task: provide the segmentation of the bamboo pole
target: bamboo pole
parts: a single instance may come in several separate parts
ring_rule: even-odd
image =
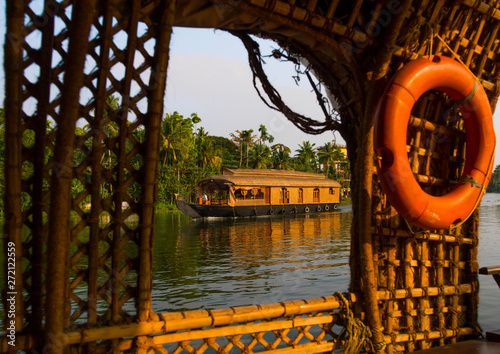
[[[420,288],[427,289],[429,285],[429,267],[427,266],[429,250],[428,249],[427,241],[423,241],[420,245],[420,263],[419,272]],[[430,320],[426,311],[429,307],[429,300],[427,296],[423,296],[418,300],[419,326],[419,331],[424,332],[431,330],[431,325]],[[429,342],[424,340],[421,345],[421,349],[426,349],[430,346]]]
[[[100,46],[100,56],[98,64],[100,69],[96,87],[97,89],[94,120],[90,123],[92,131],[92,151],[90,156],[92,173],[91,180],[91,206],[90,215],[88,220],[89,228],[89,240],[88,251],[89,255],[88,270],[88,323],[93,326],[97,321],[98,282],[99,258],[99,237],[101,230],[99,226],[100,221],[99,217],[102,211],[101,199],[102,171],[101,157],[103,156],[103,150],[102,143],[105,137],[104,128],[104,114],[107,97],[106,96],[106,83],[109,70],[109,61],[111,41],[110,35],[112,31],[113,11],[112,0],[107,0],[104,6],[103,13],[103,22],[102,29],[103,33]]]
[[[446,234],[442,234],[427,232],[412,234],[405,230],[395,230],[391,228],[380,228],[380,232],[384,235],[388,236],[403,237],[412,237],[419,240],[425,240],[434,241],[440,243],[446,242],[447,243],[453,243],[457,242],[457,237],[453,235]],[[463,244],[467,244],[469,245],[474,243],[474,240],[471,238],[463,238],[462,241]],[[377,228],[372,228],[372,232],[377,232]]]
[[[404,260],[403,264],[404,274],[404,281],[405,291],[412,293],[414,286],[413,268],[411,265],[411,261],[413,258],[412,238],[408,238],[404,240]],[[411,315],[411,311],[413,310],[413,302],[414,298],[407,296],[404,302],[405,326],[408,332],[412,333],[415,332],[415,326],[413,318]],[[414,351],[415,342],[411,341],[407,344],[410,352]]]
[[[390,27],[386,28],[385,34],[381,37],[381,47],[375,60],[377,70],[373,74],[367,96],[363,120],[359,138],[360,143],[357,163],[358,179],[358,198],[357,203],[359,207],[358,216],[358,231],[361,273],[361,280],[363,287],[367,323],[374,333],[371,341],[377,345],[384,342],[383,335],[379,330],[382,326],[376,295],[377,291],[376,277],[374,273],[372,237],[371,229],[372,217],[372,204],[373,152],[373,133],[374,119],[378,100],[381,94],[385,76],[392,56],[393,47],[412,0],[406,0],[401,4],[403,10],[393,18]],[[376,351],[384,350],[380,345]]]
[[[22,267],[23,248],[21,231],[22,227],[21,193],[22,137],[21,124],[23,116],[22,108],[23,98],[22,88],[23,74],[23,59],[24,2],[16,0],[7,0],[6,15],[7,30],[5,40],[4,64],[5,72],[5,180],[6,185],[4,199],[6,221],[4,228],[4,251],[7,256],[3,258],[5,275],[4,279],[6,292],[2,294],[5,306],[10,306],[8,299],[14,298],[15,308],[15,317],[8,320],[13,320],[16,332],[24,328],[23,280]],[[8,270],[15,270],[14,283],[9,283]],[[4,331],[12,325],[12,321],[4,321]],[[11,253],[14,253],[15,264],[12,264]]]
[[[40,176],[33,180],[33,226],[32,230],[33,238],[33,258],[31,259],[32,273],[32,285],[31,289],[32,307],[32,314],[30,326],[37,332],[42,332],[43,314],[45,295],[43,291],[44,287],[45,262],[44,245],[47,241],[46,231],[44,225],[44,209],[47,201],[44,195],[44,181],[43,176],[46,169],[45,160],[46,156],[47,134],[47,116],[49,115],[50,85],[52,81],[52,71],[51,67],[54,39],[54,13],[52,10],[55,6],[55,1],[51,0],[45,2],[43,15],[46,20],[45,25],[41,28],[42,36],[42,42],[39,65],[40,67],[40,77],[38,81],[37,96],[37,113],[35,125],[34,168],[34,176]]]
[[[458,243],[452,246],[452,257],[451,278],[451,283],[456,287],[460,287],[459,276],[459,269],[457,263],[459,262],[460,254],[460,247]],[[459,326],[459,322],[458,316],[460,312],[459,305],[459,301],[460,293],[457,291],[452,297],[452,302],[451,309],[453,310],[451,313],[451,321],[450,326],[452,330],[457,330]],[[463,225],[454,230],[458,233],[462,232]],[[455,343],[457,338],[452,338],[450,343]]]
[[[161,121],[163,114],[163,100],[166,83],[166,73],[169,57],[169,47],[176,4],[176,0],[170,0],[164,3],[164,7],[157,9],[158,19],[158,24],[155,51],[152,67],[149,87],[151,90],[148,96],[148,118],[146,126],[146,149],[144,159],[144,176],[141,220],[139,258],[138,295],[138,315],[140,321],[146,321],[150,318],[151,304],[152,278],[151,273],[153,258],[154,232],[154,221],[155,203],[157,195],[158,167],[160,144]]]
[[[293,328],[315,324],[330,323],[337,321],[335,315],[330,312],[340,309],[340,303],[335,295],[322,298],[253,306],[246,306],[215,310],[194,310],[190,311],[160,314],[160,319],[156,321],[136,323],[98,328],[82,329],[67,333],[62,337],[67,344],[80,344],[99,341],[112,340],[122,338],[174,333],[175,339],[182,340],[191,338],[192,332],[185,330],[207,329],[196,333],[206,333],[206,338],[215,334],[223,336],[234,330],[240,333],[252,333],[265,330],[266,323],[277,328]],[[399,289],[394,291],[382,290],[377,292],[377,299],[383,301],[410,298],[449,296],[455,294],[470,294],[473,290],[471,284],[463,284],[458,287],[453,286],[431,287],[426,289],[418,288],[413,288],[410,293],[405,289]],[[345,294],[351,304],[362,301],[361,295],[351,294]],[[244,324],[235,328],[234,324],[250,322],[259,322],[254,325]],[[400,311],[395,311],[394,316],[399,317],[407,315]],[[302,317],[302,315],[316,313],[315,317]],[[433,314],[434,309],[427,309],[426,314]],[[449,312],[451,308],[444,308],[442,314]],[[417,315],[417,309],[412,309],[411,315]],[[260,322],[261,320],[278,320],[273,322]],[[403,333],[400,338],[408,338]],[[178,333],[180,330],[185,336]]]
[[[496,4],[494,5],[490,5],[484,2],[479,1],[475,0],[460,0],[460,2],[464,5],[474,9],[474,10],[484,14],[497,20],[500,20],[500,10],[497,8],[495,8]]]
[[[366,42],[368,38],[365,33],[355,29],[350,28],[342,24],[337,21],[329,20],[325,17],[316,13],[315,16],[311,19],[310,24],[314,27],[323,29],[328,28],[331,33],[342,36],[347,36],[351,35],[354,41],[362,43]],[[272,1],[273,6],[272,12],[285,17],[291,16],[296,21],[301,22],[306,20],[307,16],[307,10],[299,9],[303,11],[296,11],[300,8],[294,8],[289,4],[280,0]],[[268,0],[249,0],[250,4],[256,7],[265,8]],[[243,2],[238,5],[246,12],[252,12],[246,3]],[[232,3],[227,0],[223,0],[223,2],[228,2],[230,6]],[[327,37],[331,39],[331,35]],[[334,12],[336,10],[332,8]]]
[[[63,334],[66,315],[64,305],[68,280],[66,276],[69,268],[67,261],[69,254],[71,195],[73,148],[75,137],[75,129],[79,105],[79,93],[83,83],[83,71],[85,59],[87,52],[89,32],[93,18],[96,0],[80,1],[74,2],[68,52],[65,62],[66,69],[56,138],[56,148],[54,152],[54,170],[51,180],[51,198],[49,218],[49,225],[47,275],[47,292],[45,336],[45,342],[49,352],[62,353],[65,343],[58,337]]]
[[[352,28],[358,16],[361,9],[362,3],[363,5],[363,0],[356,0],[355,4],[354,5],[349,18],[347,22],[347,26],[348,28]]]
[[[474,328],[468,327],[462,327],[455,331],[450,329],[442,331],[417,332],[411,335],[404,333],[397,334],[394,338],[387,335],[383,337],[386,342],[399,343],[404,343],[412,340],[421,341],[426,339],[443,341],[448,338],[453,338],[470,335],[475,333]],[[318,342],[295,345],[291,347],[266,351],[266,353],[274,353],[278,354],[287,353],[314,353],[330,351],[335,348],[335,341],[320,341]],[[31,335],[19,335],[18,339],[20,343],[19,348],[25,351],[34,349],[35,343]],[[130,339],[125,339],[119,341],[115,349],[119,351],[129,350],[133,348],[134,341]],[[0,353],[7,353],[8,347],[7,340],[3,336],[0,340]],[[197,331],[201,334],[197,338],[204,339],[219,333],[219,328],[216,333],[212,329],[208,329],[206,335],[203,335],[202,331]],[[96,345],[96,352],[108,352],[109,348],[107,343]],[[174,339],[179,339],[178,343],[182,342],[184,337],[187,340],[192,340],[193,337],[192,332],[184,332],[186,337],[180,335]],[[150,344],[154,345],[158,342],[163,342],[167,338],[161,335],[151,338]],[[226,330],[233,331],[232,327],[227,327]],[[257,326],[262,327],[259,323]],[[86,339],[82,343],[86,343]],[[248,329],[253,330],[253,328]]]
[[[121,94],[122,96],[122,104],[121,109],[117,112],[113,112],[113,119],[118,115],[119,121],[118,120],[119,131],[117,153],[117,163],[115,167],[116,175],[116,187],[114,191],[114,205],[112,254],[111,297],[112,301],[111,306],[111,318],[114,323],[119,322],[121,308],[120,293],[120,285],[123,280],[120,268],[120,262],[122,250],[122,233],[124,222],[122,210],[122,203],[126,197],[125,170],[127,166],[126,151],[126,141],[128,133],[128,113],[131,101],[130,98],[131,82],[135,73],[134,60],[137,44],[137,24],[140,12],[140,0],[133,0],[131,4],[127,33],[128,34],[127,47],[124,60],[125,70]]]

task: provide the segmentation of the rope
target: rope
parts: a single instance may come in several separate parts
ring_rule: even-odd
[[[479,78],[475,75],[461,59],[459,55],[439,36],[436,32],[435,37],[437,37],[454,57],[456,59],[464,66],[475,79],[478,82],[480,82]]]
[[[372,330],[362,322],[359,318],[355,318],[351,310],[350,309],[348,300],[340,292],[336,292],[334,295],[341,304],[341,308],[338,314],[340,324],[344,327],[338,337],[334,350],[337,349],[341,341],[345,340],[345,343],[343,347],[343,354],[359,354],[363,348],[368,349],[368,352],[376,352],[381,351],[387,346],[387,342],[375,343],[372,342],[371,338],[374,333],[381,332],[383,331],[383,327],[374,329]]]

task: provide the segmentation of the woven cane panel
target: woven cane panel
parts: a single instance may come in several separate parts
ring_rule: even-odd
[[[324,350],[332,350],[335,345],[341,346],[348,337],[347,334],[340,335],[343,329],[343,320],[340,313],[345,314],[338,301],[333,296],[325,298],[256,306],[206,311],[205,310],[160,314],[158,323],[150,323],[151,335],[116,341],[113,345],[113,350],[120,353],[127,353],[139,348],[149,353],[203,353],[207,352],[228,353],[254,353],[271,351],[279,349],[293,349],[299,352],[306,349]],[[102,343],[95,346],[95,352],[105,352],[110,350],[109,344]],[[154,331],[155,327],[162,330],[159,332]],[[193,328],[185,330],[181,328],[187,327]],[[291,315],[284,315],[289,311]]]
[[[104,15],[97,18],[91,30],[90,39],[91,47],[87,56],[86,84],[82,92],[89,92],[89,99],[83,109],[86,113],[81,120],[85,120],[88,132],[77,140],[77,148],[82,151],[83,160],[75,169],[75,183],[82,187],[80,193],[76,193],[73,200],[73,209],[79,217],[72,230],[72,245],[75,249],[71,256],[70,286],[71,292],[71,323],[81,323],[86,320],[103,324],[108,322],[129,321],[135,314],[135,304],[138,262],[138,235],[137,230],[140,212],[139,203],[141,194],[140,179],[142,163],[142,145],[144,141],[144,131],[143,122],[146,109],[146,89],[150,73],[151,57],[144,47],[146,42],[151,48],[151,35],[146,25],[135,18],[130,19],[127,29],[123,27],[125,22],[118,12],[110,8]],[[94,68],[103,64],[110,69],[104,75]],[[106,100],[100,113],[96,101],[97,96]],[[97,183],[100,188],[92,190],[92,183]],[[127,43],[137,43],[137,47],[129,47]],[[95,139],[100,140],[101,146],[96,146]],[[95,258],[88,257],[89,252],[93,252]],[[95,265],[97,269],[91,269],[90,265]]]
[[[50,62],[51,51],[54,51],[53,58],[61,57],[65,54],[63,27],[70,23],[65,14],[69,2],[60,2],[53,10],[54,20],[58,25],[51,34],[48,29],[53,25],[53,21],[43,14],[43,3],[30,2],[25,8],[25,12],[23,54],[23,103],[22,142],[23,146],[22,163],[23,168],[22,199],[24,203],[22,218],[23,224],[23,242],[22,246],[24,258],[22,264],[24,295],[25,323],[35,327],[41,324],[43,316],[44,293],[47,229],[49,207],[50,175],[58,170],[56,169],[52,173],[51,168],[57,122],[57,108],[60,102],[59,90],[62,74],[61,66],[56,64],[57,60]],[[54,41],[54,49],[41,46],[44,38]],[[50,72],[52,81],[46,80]]]
[[[476,273],[478,268],[476,256],[477,238],[477,225],[470,220],[461,226],[446,230],[424,230],[408,223],[392,208],[380,186],[376,184],[374,195],[375,206],[373,236],[378,251],[375,260],[378,267],[378,284],[381,289],[388,289],[389,299],[381,303],[384,333],[390,336],[389,347],[395,351],[410,351],[453,342],[457,339],[460,327],[467,325],[479,333],[476,316],[477,292],[478,285]],[[437,196],[446,194],[459,180],[465,161],[465,133],[460,111],[453,101],[440,92],[430,92],[419,99],[413,109],[407,133],[407,145],[408,157],[414,176],[427,193]],[[455,335],[433,339],[427,333],[434,331],[443,333],[449,330],[454,331]],[[408,333],[409,341],[397,343],[397,333]],[[463,293],[460,286],[468,283],[473,292]],[[447,285],[457,290],[448,296],[444,290]],[[407,295],[399,300],[396,296],[396,291],[404,291]],[[414,289],[420,289],[422,297],[414,297]],[[420,331],[424,336],[416,336]],[[438,289],[432,293],[429,289]]]
[[[135,304],[138,262],[138,227],[140,210],[143,143],[145,143],[144,116],[147,110],[146,96],[151,69],[154,40],[146,22],[139,22],[139,18],[123,19],[119,12],[110,7],[95,19],[89,35],[90,46],[85,65],[85,85],[80,92],[80,118],[77,123],[73,165],[71,237],[68,277],[69,281],[66,308],[68,312],[67,325],[127,320],[136,314]],[[23,186],[22,198],[28,202],[23,214],[23,246],[25,258],[23,272],[26,315],[26,321],[30,322],[30,312],[40,317],[43,312],[43,291],[45,275],[47,220],[49,209],[50,176],[66,166],[55,166],[51,160],[55,146],[55,134],[57,127],[64,75],[64,61],[67,54],[72,8],[71,1],[55,2],[48,12],[43,13],[43,4],[31,1],[26,8],[24,56],[23,151]],[[53,40],[53,48],[41,47],[44,37]],[[127,43],[135,43],[136,47],[129,48]],[[103,65],[110,70],[98,71]],[[36,283],[36,291],[30,286]]]
[[[477,323],[477,268],[476,250],[478,241],[477,225],[472,219],[459,227],[446,230],[424,230],[406,222],[389,204],[384,193],[377,182],[374,193],[374,240],[378,252],[374,260],[378,266],[378,286],[388,291],[390,295],[388,300],[381,303],[384,333],[390,335],[389,348],[394,351],[411,351],[455,342],[460,332],[459,328],[467,325],[472,327],[476,335],[481,332]],[[457,184],[464,166],[466,146],[464,126],[460,111],[454,102],[440,92],[430,92],[419,99],[413,109],[407,133],[407,145],[408,157],[413,173],[423,190],[432,195],[438,196],[446,194]],[[455,335],[433,339],[427,334],[433,331],[444,333],[450,329]],[[408,333],[408,341],[398,343],[396,339],[398,333]],[[463,293],[460,286],[466,284],[472,288],[472,293]],[[457,289],[453,294],[447,295],[444,289],[447,285]],[[408,294],[402,299],[397,299],[395,295],[398,290]],[[422,297],[414,297],[415,288],[421,289]],[[430,295],[430,288],[437,289],[437,294]],[[424,336],[417,337],[417,332],[424,333]]]
[[[375,247],[379,289],[386,289],[389,295],[387,300],[381,302],[381,312],[385,334],[390,336],[387,349],[396,352],[406,352],[456,342],[459,327],[466,325],[472,328],[471,336],[481,333],[477,321],[477,269],[478,222],[475,214],[466,222],[459,227],[446,230],[424,230],[406,223],[388,202],[375,176],[373,198],[373,238]],[[494,91],[494,83],[498,81],[498,67],[493,54],[498,51],[499,41],[497,37],[499,25],[497,12],[488,6],[481,11],[474,10],[466,1],[460,2],[431,2],[426,6],[416,7],[416,11],[409,20],[411,30],[401,35],[399,41],[402,49],[400,58],[404,61],[421,55],[436,54],[459,58],[479,79],[494,105],[498,92]],[[458,105],[441,92],[433,91],[421,97],[413,109],[407,133],[407,144],[408,158],[415,178],[427,193],[437,196],[445,194],[456,185],[464,167],[466,147],[464,125]],[[434,338],[428,334],[433,331],[444,333],[450,330],[454,335]],[[396,342],[397,333],[405,333],[409,336],[406,342]],[[457,290],[452,294],[447,294],[444,287],[452,287]],[[406,297],[398,299],[395,295],[398,291],[407,293]],[[463,293],[462,285],[470,285],[471,292]],[[404,63],[397,60],[394,72]],[[415,298],[415,289],[419,289],[421,296]]]

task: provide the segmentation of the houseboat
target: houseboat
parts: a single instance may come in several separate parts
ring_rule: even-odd
[[[321,174],[279,170],[231,169],[225,168],[222,175],[210,176],[199,181],[195,203],[189,203],[185,196],[178,195],[176,199],[177,207],[186,214],[194,218],[207,217],[242,217],[281,214],[294,214],[326,212],[336,210],[341,200],[341,186],[339,182],[327,178]]]

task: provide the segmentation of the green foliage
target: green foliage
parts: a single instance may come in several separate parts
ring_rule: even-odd
[[[494,170],[492,174],[491,179],[488,185],[486,192],[489,193],[500,193],[500,165],[497,165]]]
[[[271,149],[265,145],[259,144],[254,147],[251,152],[250,157],[250,163],[249,167],[256,169],[265,169],[273,167],[273,162],[271,158]]]
[[[326,176],[329,177],[329,167],[337,162],[343,161],[345,158],[341,151],[340,147],[332,145],[329,141],[328,143],[318,149],[318,162],[321,164],[326,165]]]
[[[305,172],[313,172],[317,170],[317,152],[315,148],[314,149],[315,143],[312,144],[308,141],[306,141],[299,145],[299,149],[296,150],[297,154],[296,155],[296,169]]]
[[[189,117],[185,117],[175,110],[172,114],[166,114],[161,125],[161,147],[159,163],[158,206],[170,209],[175,202],[175,194],[182,194],[193,198],[198,181],[207,176],[220,174],[224,167],[231,168],[276,169],[297,170],[313,172],[321,172],[321,166],[327,175],[342,179],[342,173],[335,170],[334,165],[338,165],[339,159],[346,161],[339,148],[329,143],[317,149],[308,141],[301,143],[295,157],[291,156],[291,149],[280,143],[272,145],[274,138],[262,123],[258,128],[259,136],[253,134],[254,129],[238,130],[230,135],[231,139],[211,135],[201,126],[197,127],[201,120],[196,113],[192,113]],[[73,163],[75,167],[87,159],[93,145],[93,134],[90,126],[76,127],[75,134],[79,142],[74,152]],[[103,113],[104,123],[103,133],[111,140],[119,135],[120,126],[109,118],[114,116],[120,104],[119,99],[111,96],[106,100],[107,108]],[[92,182],[92,170],[88,166],[83,172],[83,178],[73,180],[71,193],[75,198],[82,194]],[[142,143],[145,139],[145,129],[139,126],[126,139],[126,154],[132,153],[135,141]],[[101,166],[106,170],[111,170],[117,166],[117,155],[107,147],[102,150]],[[0,109],[0,169],[3,173],[5,149],[4,109]],[[27,149],[35,145],[35,133],[31,130],[24,130],[22,143]],[[141,195],[140,182],[135,182],[128,187],[127,192],[133,200],[139,201]],[[34,175],[33,163],[27,161],[22,166],[23,179],[27,180]],[[114,192],[112,183],[106,182],[101,185],[101,198],[110,198]],[[143,156],[135,153],[130,162],[132,168],[139,170],[143,164]],[[31,207],[31,198],[26,194],[22,194],[23,211]],[[0,172],[0,194],[4,194],[5,186],[4,174]],[[54,139],[53,128],[48,121],[46,134],[50,139]],[[81,201],[83,210],[91,201],[91,197],[87,196]],[[53,152],[47,147],[46,164],[51,159]],[[129,179],[131,171],[125,170],[125,178]],[[0,211],[3,210],[3,198],[0,198]],[[49,190],[48,184],[44,189]]]

